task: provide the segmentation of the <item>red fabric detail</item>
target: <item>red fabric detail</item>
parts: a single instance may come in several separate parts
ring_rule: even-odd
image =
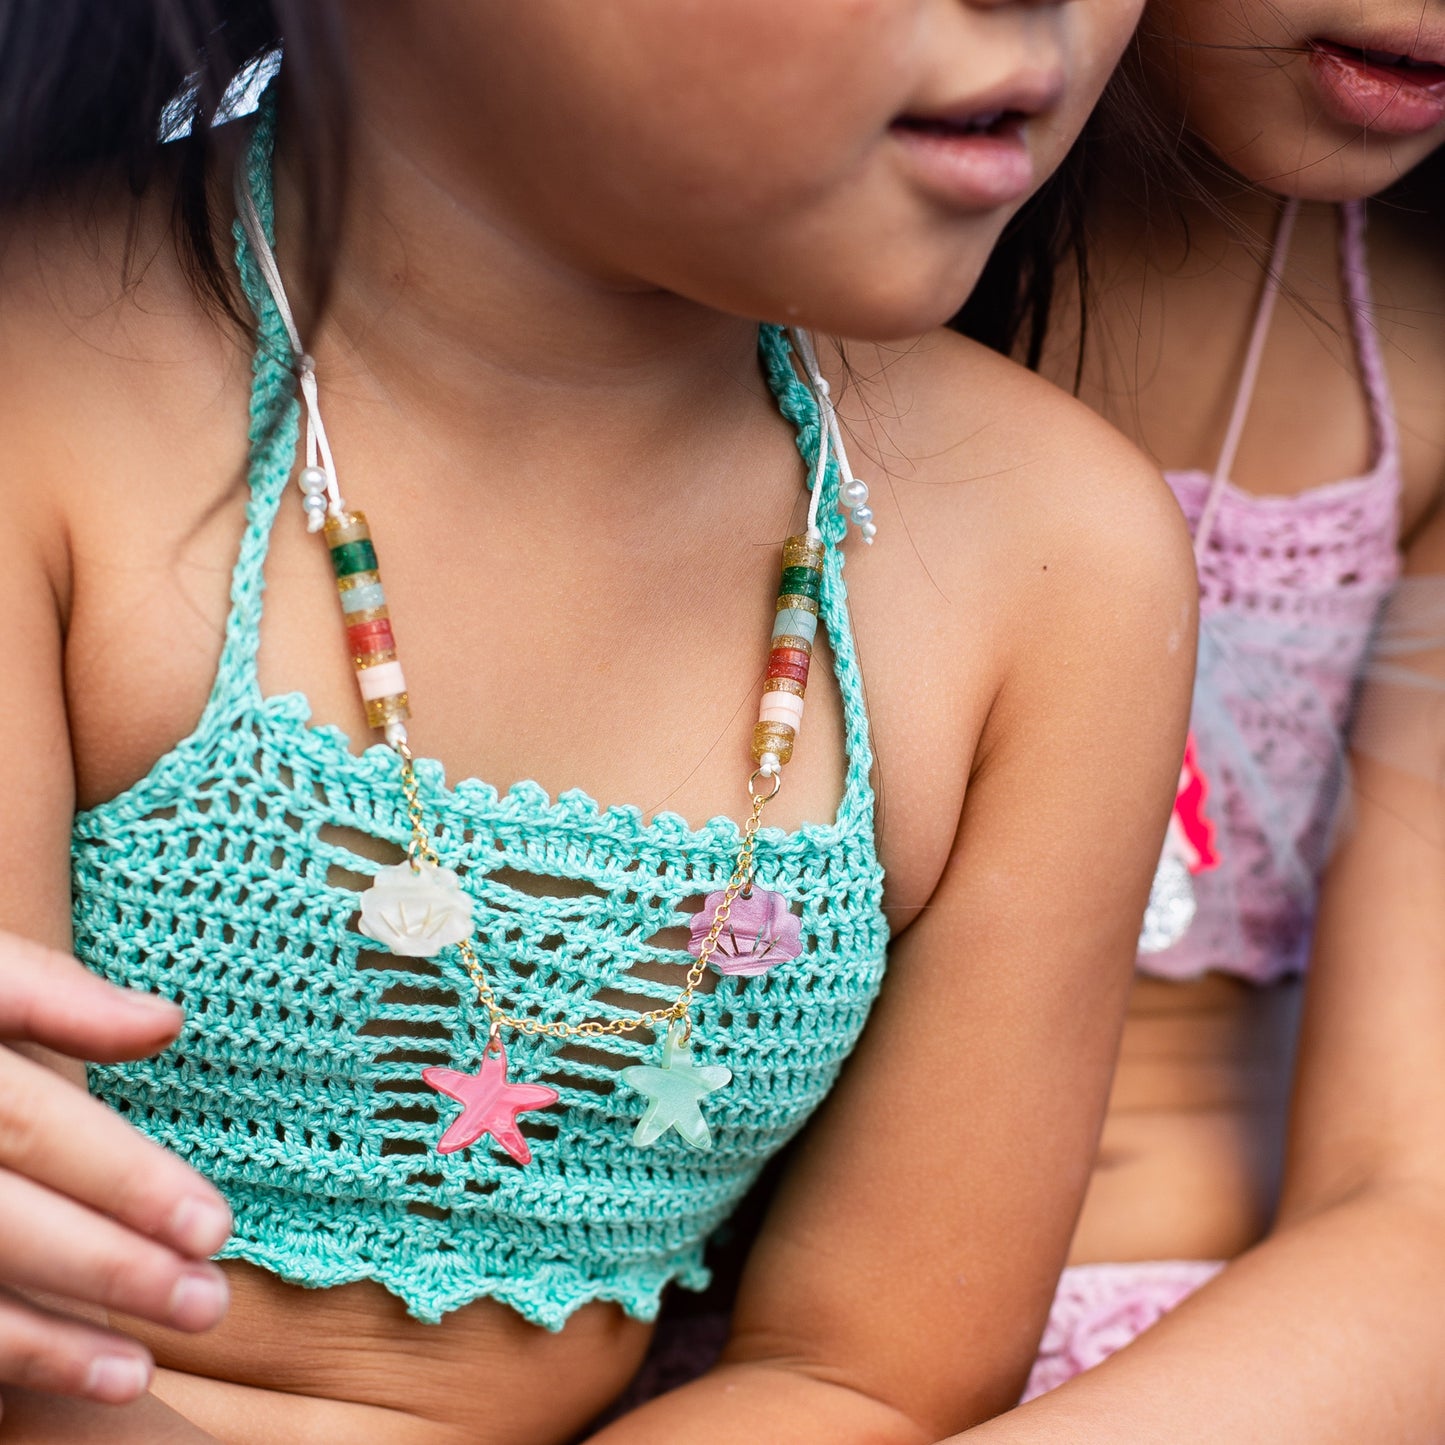
[[[1198,765],[1194,738],[1191,732],[1186,745],[1179,787],[1174,807],[1175,814],[1192,853],[1188,863],[1191,874],[1197,874],[1216,867],[1220,860],[1216,845],[1216,827],[1204,811],[1209,792],[1208,781]]]

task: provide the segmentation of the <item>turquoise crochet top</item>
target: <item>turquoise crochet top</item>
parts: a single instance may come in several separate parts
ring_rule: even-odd
[[[757,978],[723,977],[696,1002],[694,1060],[731,1068],[733,1083],[705,1101],[714,1148],[696,1153],[671,1133],[647,1150],[631,1143],[644,1100],[615,1079],[620,1067],[656,1061],[657,1045],[635,1036],[568,1044],[509,1034],[512,1078],[555,1086],[559,1105],[521,1117],[535,1157],[523,1168],[488,1139],[444,1157],[434,1147],[455,1108],[419,1080],[426,1065],[477,1066],[487,1021],[453,949],[430,961],[383,954],[356,930],[356,877],[379,866],[334,840],[336,830],[357,830],[402,848],[408,837],[394,753],[380,744],[357,755],[340,729],[311,725],[304,695],[263,696],[255,670],[268,538],[297,455],[298,421],[281,322],[238,235],[240,272],[260,324],[251,407],[250,497],[218,676],[198,727],[121,796],[77,816],[72,837],[75,952],[105,978],[177,999],[187,1015],[180,1039],[156,1059],[90,1068],[92,1092],[216,1182],[235,1210],[235,1233],[223,1251],[308,1287],[375,1279],[425,1322],[486,1296],[553,1330],[585,1302],[604,1299],[651,1320],[668,1281],[704,1288],[703,1244],[828,1093],[861,1032],[883,976],[886,943],[866,716],[838,549],[844,522],[827,497],[821,514],[829,544],[820,611],[831,643],[846,718],[847,784],[833,823],[762,831],[758,879],[801,913],[802,955]],[[475,778],[449,783],[435,761],[418,764],[443,863],[459,872],[476,905],[475,949],[511,1011],[572,1018],[629,1015],[638,994],[669,1002],[678,989],[633,974],[638,962],[672,964],[679,983],[692,957],[656,935],[688,923],[701,895],[725,885],[741,836],[727,816],[693,829],[678,815],[599,805],[580,789],[552,798],[532,781],[499,790]],[[763,329],[762,364],[805,459],[816,455],[819,417],[776,329]],[[257,201],[270,224],[269,115],[259,122],[252,164]],[[278,523],[302,525],[299,506]]]

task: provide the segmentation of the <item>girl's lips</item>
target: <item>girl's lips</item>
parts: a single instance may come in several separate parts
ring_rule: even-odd
[[[983,130],[897,121],[889,132],[898,145],[906,167],[916,184],[950,208],[962,211],[988,211],[1023,200],[1035,186],[1034,164],[1025,139],[1023,120],[1004,117]]]
[[[1340,123],[1385,135],[1406,137],[1422,134],[1445,121],[1445,67],[1382,62],[1369,51],[1316,40],[1310,44],[1310,70],[1326,111]]]

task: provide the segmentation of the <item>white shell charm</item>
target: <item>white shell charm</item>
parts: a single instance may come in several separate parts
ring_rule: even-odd
[[[425,861],[414,866],[410,861],[378,870],[370,887],[361,894],[361,914],[358,928],[362,934],[401,956],[429,958],[469,937],[473,929],[472,902],[454,871]]]
[[[1145,955],[1162,952],[1179,942],[1190,929],[1198,908],[1191,874],[1186,863],[1166,848],[1156,871],[1138,943],[1138,952]]]
[[[1188,932],[1199,909],[1193,876],[1219,865],[1215,826],[1204,812],[1209,787],[1197,761],[1195,739],[1191,733],[1186,746],[1174,810],[1171,815],[1144,918],[1138,948],[1140,954],[1159,953],[1177,944]]]

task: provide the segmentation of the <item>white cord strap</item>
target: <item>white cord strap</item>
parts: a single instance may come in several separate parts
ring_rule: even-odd
[[[346,507],[339,488],[335,464],[320,411],[314,361],[302,344],[276,258],[250,188],[244,164],[236,171],[235,194],[238,216],[249,243],[259,271],[269,291],[290,343],[307,420],[305,440],[306,465],[298,480],[306,499],[309,532],[320,531],[327,513],[340,518]]]
[[[820,421],[818,453],[812,485],[808,521],[809,535],[820,535],[817,520],[829,454],[836,460],[840,476],[839,504],[848,509],[866,544],[871,545],[877,531],[872,510],[868,505],[869,490],[867,484],[854,476],[847,454],[835,408],[831,400],[831,387],[821,371],[811,333],[801,329],[791,329],[789,334],[803,367],[818,408]]]
[[[314,360],[304,349],[275,256],[253,197],[244,165],[237,168],[235,190],[237,211],[258,268],[275,305],[290,343],[306,414],[306,463],[299,480],[306,499],[309,530],[315,532],[324,525],[324,512],[338,518],[346,509],[320,409]],[[871,544],[876,533],[867,484],[853,476],[828,382],[822,374],[811,334],[796,328],[789,332],[819,410],[820,432],[807,524],[810,536],[821,536],[817,521],[829,457],[836,460],[840,474],[839,503],[848,508],[866,543]],[[319,501],[324,491],[325,507]]]

